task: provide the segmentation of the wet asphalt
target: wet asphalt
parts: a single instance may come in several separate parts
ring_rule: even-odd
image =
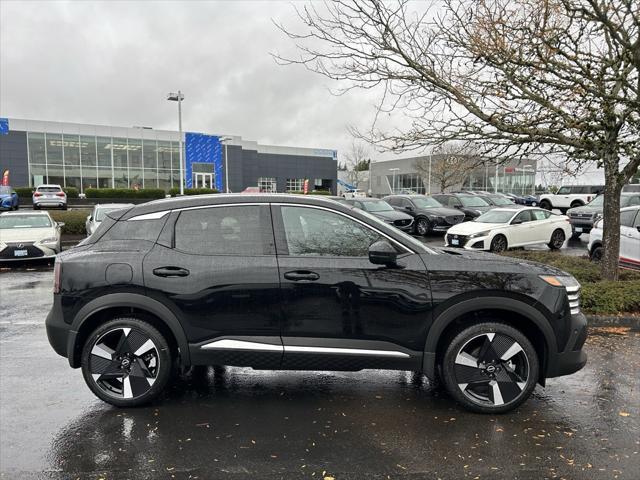
[[[640,333],[622,329],[594,330],[585,345],[590,359],[585,369],[571,376],[549,380],[546,388],[538,387],[533,397],[517,410],[504,415],[489,416],[467,413],[423,377],[414,373],[370,370],[355,373],[331,372],[267,372],[243,368],[199,369],[178,379],[162,399],[151,406],[133,409],[118,409],[96,399],[84,384],[80,370],[74,370],[49,347],[43,323],[52,299],[52,267],[40,265],[24,265],[0,269],[0,479],[61,479],[254,478],[267,479],[292,478],[349,479],[392,478],[504,478],[639,479],[640,471]]]

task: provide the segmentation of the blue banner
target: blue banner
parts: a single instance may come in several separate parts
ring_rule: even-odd
[[[202,163],[211,164],[211,171],[214,175],[214,184],[216,189],[223,192],[223,180],[224,170],[222,158],[222,145],[218,136],[189,132],[185,133],[185,158],[186,188],[192,188],[193,184],[193,176],[192,163]]]
[[[7,135],[9,132],[9,123],[8,118],[0,118],[0,135]]]

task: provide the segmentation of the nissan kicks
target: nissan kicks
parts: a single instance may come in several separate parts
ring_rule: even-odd
[[[325,199],[291,195],[218,195],[163,199],[108,213],[96,232],[77,247],[61,253],[55,262],[54,303],[46,321],[48,339],[56,352],[67,358],[71,367],[81,368],[86,384],[102,400],[121,407],[141,405],[159,397],[178,368],[199,365],[227,365],[280,370],[332,370],[391,369],[423,372],[430,380],[440,379],[452,397],[471,411],[490,413],[506,412],[520,405],[545,379],[573,373],[585,365],[586,320],[579,307],[580,285],[572,276],[551,267],[474,251],[429,247],[366,212]]]

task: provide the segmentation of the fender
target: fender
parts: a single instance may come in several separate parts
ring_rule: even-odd
[[[428,378],[435,378],[436,355],[437,345],[443,332],[457,318],[465,314],[480,310],[491,309],[510,311],[521,315],[527,318],[537,326],[544,336],[550,357],[557,355],[558,351],[556,339],[552,329],[544,315],[533,307],[520,301],[506,297],[479,297],[457,303],[440,314],[434,321],[429,331],[425,345],[423,360],[423,370]],[[541,359],[543,365],[548,362]]]
[[[71,329],[73,333],[69,338],[68,347],[68,357],[71,364],[73,362],[77,333],[80,329],[82,325],[89,317],[98,312],[109,308],[120,307],[131,307],[145,310],[157,317],[168,326],[175,338],[180,352],[181,360],[181,364],[186,366],[190,365],[189,349],[187,339],[181,324],[173,312],[167,307],[158,301],[143,295],[134,293],[115,293],[98,297],[91,301],[81,308],[74,318]]]

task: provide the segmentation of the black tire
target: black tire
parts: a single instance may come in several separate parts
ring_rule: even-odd
[[[492,239],[490,247],[490,251],[498,253],[508,250],[508,244],[507,240],[505,236],[501,234],[499,234]]]
[[[580,238],[582,234],[581,232],[577,232],[573,231],[571,236],[571,240],[576,240]]]
[[[575,208],[579,207],[584,206],[584,203],[580,201],[575,201],[570,204],[570,208]]]
[[[490,322],[470,326],[459,333],[447,347],[442,363],[443,380],[446,388],[450,395],[465,408],[474,412],[492,414],[508,412],[522,404],[533,392],[539,377],[539,360],[533,345],[522,332],[506,324]]]
[[[415,226],[415,233],[418,235],[424,236],[428,235],[431,231],[431,225],[428,219],[424,217],[419,217],[421,218],[416,219]]]
[[[559,250],[563,246],[566,239],[564,232],[560,229],[557,229],[552,233],[550,241],[547,245],[552,250]]]
[[[547,200],[542,200],[540,203],[540,208],[548,210],[552,210],[552,206],[550,202]]]
[[[120,407],[134,407],[148,403],[158,397],[170,380],[173,369],[172,355],[167,341],[157,329],[148,323],[133,317],[119,317],[100,325],[89,335],[83,347],[81,362],[82,373],[85,381],[94,394],[107,403]]]
[[[604,252],[604,250],[602,246],[599,245],[592,249],[590,253],[590,260],[593,262],[599,263],[602,259]]]
[[[39,210],[40,208],[39,206],[35,205],[33,205],[33,210]]]
[[[67,210],[67,205],[65,204],[61,207],[62,209],[63,210]]]

